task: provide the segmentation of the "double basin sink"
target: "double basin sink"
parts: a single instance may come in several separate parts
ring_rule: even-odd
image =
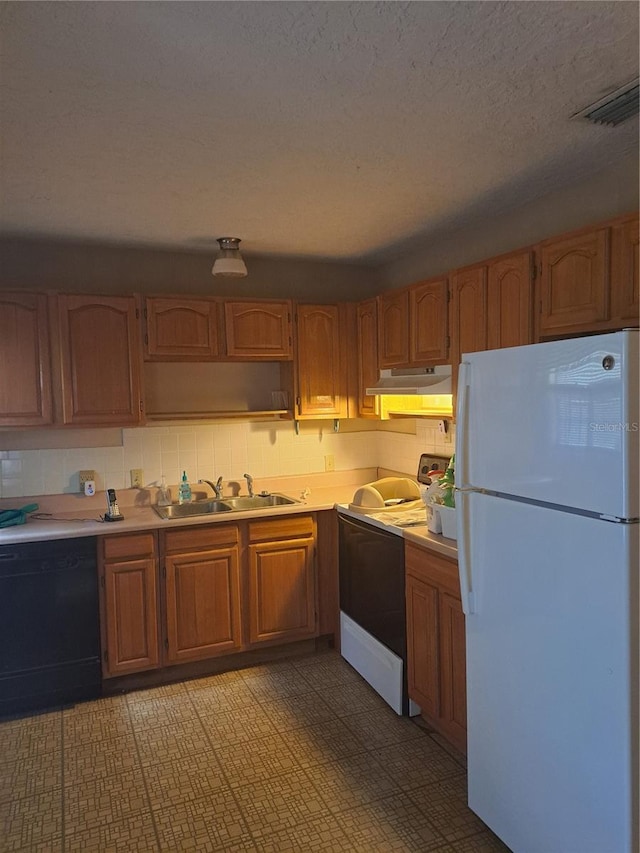
[[[301,502],[281,494],[269,494],[265,495],[243,496],[195,501],[188,503],[165,506],[154,505],[154,509],[159,516],[164,519],[175,519],[232,512],[241,512],[293,505]]]

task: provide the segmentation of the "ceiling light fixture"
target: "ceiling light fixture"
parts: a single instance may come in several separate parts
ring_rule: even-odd
[[[240,238],[230,237],[225,237],[221,238],[217,238],[220,248],[218,255],[216,258],[211,271],[213,276],[238,277],[244,277],[248,274],[246,265],[239,250]]]

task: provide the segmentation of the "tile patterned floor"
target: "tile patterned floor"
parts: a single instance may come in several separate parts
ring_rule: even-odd
[[[148,690],[0,723],[0,852],[98,853],[152,851],[259,851],[263,853],[325,853],[413,851],[447,853],[509,853],[466,806],[464,759],[436,734],[394,713],[335,652]]]

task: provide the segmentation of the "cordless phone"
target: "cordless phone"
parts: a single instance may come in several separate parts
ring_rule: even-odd
[[[115,490],[113,489],[107,489],[106,496],[107,494],[107,512],[104,516],[104,521],[113,522],[123,520],[124,516],[120,513]]]

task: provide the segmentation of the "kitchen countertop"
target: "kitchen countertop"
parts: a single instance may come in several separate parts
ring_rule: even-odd
[[[407,541],[420,546],[437,552],[452,559],[457,560],[458,552],[456,540],[450,539],[438,534],[433,533],[429,531],[425,522],[425,525],[405,529],[403,532],[403,538]]]
[[[45,520],[29,518],[26,524],[0,529],[0,545],[49,540],[128,533],[137,531],[199,526],[205,524],[230,523],[268,517],[277,517],[312,512],[333,510],[340,504],[349,504],[357,488],[376,479],[377,469],[360,469],[332,476],[318,475],[261,480],[256,482],[256,493],[263,489],[284,494],[301,501],[288,506],[168,520],[160,518],[151,506],[156,490],[123,490],[118,492],[118,501],[125,520],[111,523],[100,520],[106,508],[103,491],[91,498],[73,494],[37,496],[0,500],[0,509],[21,507],[30,503],[38,503],[40,513],[50,513],[54,518]],[[454,541],[428,531],[426,525],[404,529],[401,534],[407,540],[450,557],[457,559],[457,549]],[[194,489],[194,497],[212,497],[206,487],[197,485]],[[301,500],[304,489],[310,492]]]
[[[412,522],[408,527],[393,527],[394,518],[402,517],[403,510],[399,508],[395,511],[391,511],[387,516],[389,523],[381,520],[382,512],[373,512],[365,514],[351,509],[348,504],[336,503],[336,508],[342,514],[357,521],[364,522],[383,531],[391,533],[420,546],[437,552],[453,559],[457,559],[458,552],[456,541],[434,533],[428,530],[426,520],[426,512],[423,506],[421,514],[425,517],[424,524],[416,524]],[[418,514],[417,509],[411,514]]]
[[[103,500],[97,507],[57,510],[49,502],[36,498],[23,498],[11,501],[15,507],[35,501],[41,506],[39,512],[51,512],[55,520],[28,519],[26,524],[0,530],[0,545],[34,541],[119,534],[152,529],[174,529],[180,527],[224,523],[268,517],[275,517],[334,509],[337,500],[350,500],[359,483],[334,487],[314,488],[305,500],[299,503],[282,507],[236,512],[223,513],[168,520],[160,518],[151,505],[127,505],[119,500],[120,509],[125,520],[117,522],[106,522],[99,520],[104,511]],[[299,498],[300,494],[289,493],[292,498]]]

